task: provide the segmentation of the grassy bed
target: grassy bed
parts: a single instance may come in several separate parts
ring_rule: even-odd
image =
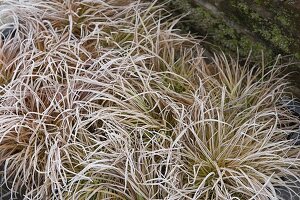
[[[299,127],[299,121],[282,103],[288,94],[285,90],[289,85],[280,75],[281,69],[285,67],[277,62],[252,64],[248,59],[243,60],[233,59],[223,54],[217,54],[207,57],[201,42],[189,35],[181,35],[174,27],[178,21],[159,5],[132,1],[52,1],[5,1],[0,6],[0,15],[10,18],[0,28],[5,31],[9,25],[13,27],[11,33],[2,38],[0,44],[1,77],[0,88],[0,163],[3,176],[2,183],[11,190],[11,196],[18,192],[26,199],[212,199],[277,199],[279,187],[284,187],[297,194],[293,182],[299,180],[300,146],[295,145],[295,140],[287,138]]]

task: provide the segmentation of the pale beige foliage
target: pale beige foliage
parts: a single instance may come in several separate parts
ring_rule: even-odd
[[[286,137],[299,125],[299,120],[280,104],[280,100],[285,94],[284,89],[289,86],[278,76],[279,64],[250,66],[246,60],[244,66],[240,66],[240,62],[222,55],[206,58],[204,50],[198,40],[188,35],[179,34],[174,27],[178,20],[173,18],[159,4],[134,1],[114,1],[89,0],[79,1],[33,0],[25,1],[7,0],[0,3],[0,16],[11,16],[15,32],[0,42],[1,79],[0,88],[0,160],[5,183],[12,191],[21,192],[25,199],[219,199],[272,199],[281,198],[276,194],[277,186],[286,186],[292,189],[292,184],[285,180],[290,178],[299,179],[299,147]],[[4,31],[6,22],[0,28]]]

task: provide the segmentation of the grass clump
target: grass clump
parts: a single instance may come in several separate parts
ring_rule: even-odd
[[[207,59],[199,41],[188,35],[179,35],[174,27],[177,21],[168,17],[168,13],[160,5],[131,1],[50,1],[4,1],[0,7],[1,15],[12,15],[15,35],[1,40],[1,57],[0,118],[0,160],[3,182],[11,191],[11,196],[18,192],[26,199],[239,199],[278,199],[277,186],[285,186],[294,192],[292,180],[299,180],[299,147],[286,138],[300,123],[280,102],[285,95],[287,84],[279,75],[280,66],[248,66],[240,66],[239,62],[220,54]]]

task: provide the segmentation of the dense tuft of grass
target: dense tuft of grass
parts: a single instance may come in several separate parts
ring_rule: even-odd
[[[178,20],[170,18],[168,12],[155,3],[143,3],[135,1],[74,1],[24,1],[7,0],[0,3],[0,16],[12,16],[9,21],[0,26],[2,32],[10,22],[14,29],[14,33],[0,41],[0,161],[3,182],[11,191],[11,198],[17,191],[26,199],[235,199],[278,199],[278,186],[284,186],[294,192],[292,180],[299,180],[300,168],[299,147],[286,137],[299,126],[299,120],[280,103],[286,94],[284,89],[289,86],[279,75],[281,66],[277,64],[252,66],[248,64],[241,66],[238,61],[220,54],[207,58],[200,42],[189,35],[180,35],[174,26]]]

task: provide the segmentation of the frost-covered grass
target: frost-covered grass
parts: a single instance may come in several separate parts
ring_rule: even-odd
[[[292,187],[288,179],[299,180],[299,147],[286,138],[300,122],[279,103],[286,94],[283,89],[289,86],[279,75],[281,66],[277,64],[250,66],[246,60],[244,66],[240,66],[238,61],[222,55],[206,58],[200,41],[188,35],[180,35],[174,26],[178,20],[170,17],[161,5],[117,0],[113,1],[85,1],[31,0],[22,2],[5,0],[0,5],[0,16],[10,16],[15,29],[14,35],[0,41],[0,95],[0,162],[5,183],[14,192],[22,191],[25,199],[189,199],[277,199],[276,186]],[[7,22],[0,29],[7,27]]]

